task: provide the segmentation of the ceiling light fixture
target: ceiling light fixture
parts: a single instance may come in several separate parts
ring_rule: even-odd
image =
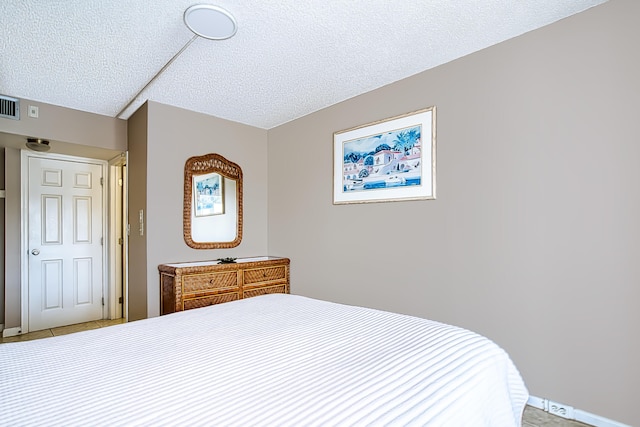
[[[26,147],[34,151],[43,152],[49,151],[51,149],[49,141],[40,139],[41,138],[27,138],[27,140]]]
[[[193,33],[201,37],[212,40],[223,40],[232,37],[237,32],[237,24],[235,18],[226,10],[216,6],[210,5],[193,5],[186,9],[184,16],[184,23]]]
[[[205,38],[211,40],[224,40],[233,36],[237,31],[237,23],[234,17],[226,10],[217,6],[200,4],[201,5],[193,5],[186,9],[183,16],[184,23],[195,35],[155,74],[142,89],[135,94],[132,98],[120,111],[115,117],[120,117],[133,103],[169,66],[199,37]]]

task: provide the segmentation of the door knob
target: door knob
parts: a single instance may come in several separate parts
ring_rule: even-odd
[[[37,249],[33,249],[31,252],[32,255],[37,255],[35,256],[39,255],[40,251]]]

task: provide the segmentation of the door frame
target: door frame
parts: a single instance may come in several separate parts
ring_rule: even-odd
[[[116,312],[117,302],[117,289],[118,283],[115,277],[121,274],[122,280],[122,296],[124,301],[122,318],[128,321],[128,246],[129,226],[127,214],[128,210],[128,174],[126,170],[128,163],[128,153],[124,152],[108,161],[109,176],[108,180],[109,186],[108,190],[109,194],[109,230],[108,235],[109,251],[108,256],[109,284],[109,318],[114,319],[119,317]],[[123,229],[121,251],[118,250],[117,231],[118,227]],[[116,269],[116,258],[122,257],[121,272]],[[119,172],[120,168],[125,169],[122,178],[122,184],[118,183]],[[121,196],[121,205],[119,210],[115,200]]]
[[[20,217],[21,229],[20,248],[21,252],[20,261],[21,313],[21,334],[29,332],[29,287],[28,226],[28,214],[29,200],[28,196],[29,182],[29,158],[38,158],[96,164],[100,165],[102,170],[102,213],[103,217],[102,226],[102,235],[103,241],[102,259],[103,267],[102,278],[103,284],[102,289],[104,301],[102,312],[103,319],[108,318],[109,299],[109,284],[108,279],[109,265],[108,210],[107,205],[108,185],[108,164],[105,160],[50,153],[39,153],[25,150],[21,150],[21,190]]]

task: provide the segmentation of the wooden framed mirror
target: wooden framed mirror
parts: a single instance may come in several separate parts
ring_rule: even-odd
[[[201,156],[190,157],[185,163],[184,174],[183,222],[183,236],[187,245],[195,249],[207,249],[230,248],[238,246],[242,240],[243,210],[242,170],[240,166],[217,154],[212,153]]]

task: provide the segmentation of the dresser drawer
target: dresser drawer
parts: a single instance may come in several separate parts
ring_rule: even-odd
[[[267,281],[280,280],[285,279],[286,275],[286,266],[275,266],[273,267],[245,270],[244,275],[244,284],[249,285],[254,283],[269,282]]]
[[[158,266],[161,287],[160,304],[161,315],[187,310],[238,300],[242,298],[274,293],[289,293],[289,269],[290,261],[287,257],[266,257],[240,258],[234,263],[221,263],[217,260],[188,262],[184,263],[162,264]]]
[[[183,289],[183,293],[188,293],[225,288],[234,288],[238,286],[237,271],[231,271],[229,272],[209,273],[184,275],[182,278]]]
[[[184,298],[183,303],[183,310],[193,309],[226,302],[234,301],[240,299],[240,296],[238,292],[233,292],[229,293],[224,293],[193,298]]]
[[[243,298],[247,298],[261,295],[277,293],[287,293],[286,284],[282,284],[282,285],[260,287],[244,290],[243,294]]]

